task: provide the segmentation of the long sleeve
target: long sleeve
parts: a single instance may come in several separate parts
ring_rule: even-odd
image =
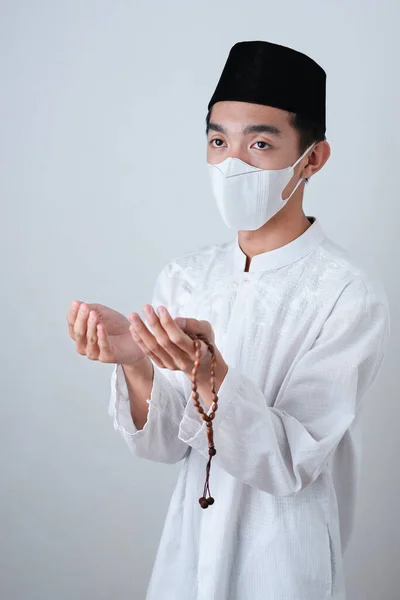
[[[132,453],[137,456],[158,462],[173,463],[180,461],[189,453],[190,447],[178,438],[179,426],[187,400],[182,383],[184,375],[180,372],[167,369],[161,369],[153,362],[154,370],[153,384],[150,396],[147,400],[149,406],[147,420],[142,429],[137,429],[131,417],[129,395],[125,377],[121,364],[115,365],[111,379],[111,392],[108,413],[113,420],[114,429],[120,432]],[[176,293],[175,287],[177,280],[171,277],[169,262],[161,271],[156,280],[151,303],[155,307],[163,304],[168,307],[173,317],[177,316]]]
[[[354,419],[364,393],[376,377],[385,352],[390,325],[386,296],[380,286],[355,280],[344,288],[311,347],[291,366],[275,398],[268,400],[258,385],[231,365],[218,391],[218,408],[213,424],[216,455],[213,459],[218,466],[242,482],[276,496],[292,495],[314,482]],[[207,438],[204,421],[200,420],[196,412],[188,402],[179,429],[179,438],[208,458]]]

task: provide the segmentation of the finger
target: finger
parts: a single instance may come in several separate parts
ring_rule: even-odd
[[[174,321],[165,307],[159,307],[160,316],[158,316],[151,305],[145,305],[143,310],[151,327],[156,339],[159,344],[174,360],[180,370],[187,370],[195,357],[195,351],[193,342]]]
[[[160,315],[157,327],[156,328],[160,327],[167,335],[173,346],[177,347],[181,351],[185,352],[193,361],[195,357],[195,350],[193,340],[187,335],[185,333],[172,317],[166,307],[162,306],[157,308]]]
[[[167,335],[164,333],[165,339],[157,339],[153,333],[148,329],[140,317],[137,313],[132,313],[132,331],[134,335],[134,339],[144,353],[149,355],[151,353],[164,363],[165,367],[174,370],[181,367],[175,363],[174,359],[164,346],[168,345]],[[181,361],[185,358],[181,355],[180,360]],[[159,344],[161,340],[163,345]]]
[[[193,333],[202,333],[210,340],[208,341],[212,341],[214,334],[212,326],[210,322],[205,320],[199,320],[192,318],[185,318],[185,326],[182,328],[186,331]]]
[[[89,313],[88,307],[84,302],[80,306],[74,326],[74,333],[76,344],[76,348],[79,353],[84,355],[86,352],[86,348],[87,342],[86,338],[87,330],[87,324]]]
[[[150,352],[148,356],[161,368],[167,368],[165,364],[163,363],[161,359],[154,354]]]
[[[191,318],[186,318],[178,317],[173,320],[186,334],[193,333],[199,333],[204,335],[213,346],[215,343],[215,338],[213,329],[211,325],[208,321],[203,320],[199,320]],[[200,353],[201,357],[208,356],[209,351],[209,347],[201,339],[201,348]],[[192,359],[195,360],[195,353],[194,356],[192,354]],[[192,339],[188,334],[188,338],[189,336],[192,341]]]
[[[105,327],[102,323],[97,323],[96,331],[97,337],[97,341],[99,349],[99,358],[101,357],[103,361],[110,357],[112,352],[111,351],[111,345],[110,340]]]
[[[135,328],[132,324],[129,329],[133,339],[145,355],[149,356],[159,367],[164,368],[168,368],[158,356],[149,350],[138,333],[136,332]],[[130,320],[128,316],[129,321]]]
[[[99,319],[96,311],[91,310],[89,314],[88,322],[87,327],[87,337],[86,356],[91,360],[97,360],[99,356],[100,349],[98,345],[97,326]]]
[[[145,354],[149,354],[149,350],[145,344],[144,343],[140,335],[136,330],[137,330],[137,324],[133,322],[133,317],[128,315],[128,319],[131,323],[129,330],[131,334],[134,341]]]
[[[74,331],[74,327],[78,312],[81,302],[79,301],[74,300],[71,304],[67,313],[66,319],[68,324],[69,334],[72,339],[75,339]]]

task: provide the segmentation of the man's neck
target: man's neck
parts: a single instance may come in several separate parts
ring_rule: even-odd
[[[286,211],[283,209],[259,229],[254,231],[239,231],[238,236],[239,245],[247,257],[245,271],[249,270],[250,263],[253,256],[279,248],[289,243],[304,233],[309,228],[311,224],[303,211]]]

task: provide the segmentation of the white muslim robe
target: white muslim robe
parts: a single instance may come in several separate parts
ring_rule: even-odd
[[[116,365],[112,374],[109,416],[135,456],[165,463],[184,461],[171,499],[147,593],[146,600],[343,600],[345,596],[342,556],[352,530],[360,460],[359,418],[364,393],[375,378],[383,358],[390,327],[387,299],[381,284],[365,272],[348,253],[325,235],[318,220],[309,216],[311,226],[296,239],[283,247],[252,257],[249,272],[244,272],[246,257],[236,240],[208,246],[166,264],[157,279],[152,300],[153,306],[166,305],[173,315],[209,320],[215,330],[215,342],[230,368],[218,392],[219,403],[213,425],[216,451],[211,467],[210,488],[215,504],[203,510],[197,502],[203,490],[208,452],[205,424],[191,401],[191,381],[181,372],[156,367],[147,421],[142,430],[137,430],[131,418],[127,388],[121,365]]]

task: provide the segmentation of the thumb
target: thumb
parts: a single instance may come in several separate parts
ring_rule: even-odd
[[[177,317],[175,320],[180,327],[186,331],[192,333],[201,333],[208,337],[212,337],[213,332],[211,324],[205,320],[199,320],[192,318],[183,318]]]

